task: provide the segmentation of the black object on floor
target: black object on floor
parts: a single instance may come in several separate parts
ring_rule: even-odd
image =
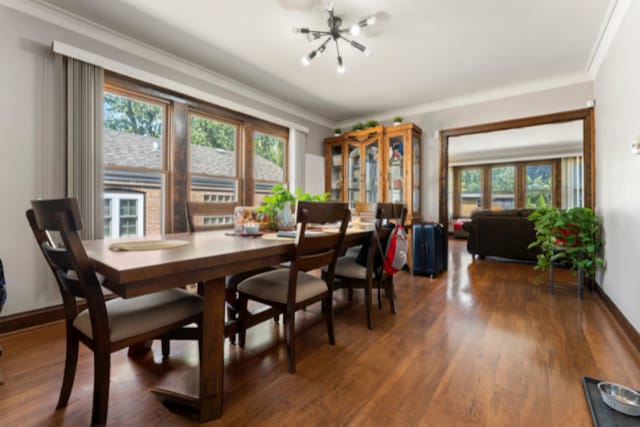
[[[587,401],[589,406],[593,421],[595,427],[636,427],[640,426],[640,417],[634,417],[626,415],[611,408],[604,403],[597,385],[601,380],[585,376],[583,378],[583,384]]]
[[[446,236],[442,225],[437,223],[422,223],[418,224],[414,224],[412,230],[413,248],[413,274],[430,275],[432,278],[448,268],[446,267],[445,240]]]

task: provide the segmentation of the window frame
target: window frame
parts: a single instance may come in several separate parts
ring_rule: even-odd
[[[232,214],[234,206],[253,206],[256,182],[273,184],[277,182],[255,180],[253,176],[253,156],[254,147],[252,134],[254,130],[284,139],[284,177],[283,184],[288,187],[289,155],[289,129],[285,127],[177,93],[123,76],[105,70],[105,91],[146,100],[161,101],[167,105],[164,115],[165,119],[163,137],[163,164],[166,169],[163,176],[164,190],[164,232],[184,232],[188,229],[185,206],[186,201],[191,200],[191,186],[192,176],[209,176],[202,174],[191,174],[190,125],[191,114],[238,126],[236,136],[237,140],[236,173],[238,197],[238,202],[215,202],[220,206],[230,208]],[[215,177],[228,179],[230,177]]]
[[[526,167],[537,165],[551,165],[552,169],[552,206],[559,206],[562,202],[561,194],[562,190],[561,165],[562,158],[553,158],[549,159],[541,159],[513,162],[501,162],[452,166],[453,174],[453,218],[462,218],[461,213],[462,209],[461,198],[461,176],[462,170],[469,169],[481,169],[481,205],[478,209],[491,209],[492,197],[492,169],[498,167],[515,166],[514,185],[514,209],[526,209]]]

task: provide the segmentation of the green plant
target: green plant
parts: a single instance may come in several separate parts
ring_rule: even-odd
[[[265,196],[262,205],[255,209],[255,211],[267,217],[270,226],[273,230],[276,225],[275,219],[278,211],[284,208],[286,202],[290,202],[292,203],[298,200],[309,201],[327,201],[329,193],[325,193],[314,195],[307,192],[303,193],[301,189],[297,189],[294,194],[282,184],[278,183],[273,186],[271,190],[271,194]]]
[[[536,241],[530,244],[529,248],[539,247],[540,253],[537,257],[536,270],[548,270],[552,263],[567,263],[573,271],[582,270],[586,277],[595,277],[597,265],[603,265],[604,261],[599,255],[602,245],[602,241],[600,237],[600,224],[594,212],[589,208],[578,207],[566,210],[561,210],[551,207],[539,207],[528,218],[534,222],[536,233]]]
[[[375,127],[379,125],[379,122],[375,120],[369,120],[364,124],[364,128],[368,128]]]
[[[352,130],[355,131],[359,130],[363,130],[365,127],[364,123],[360,122],[358,123],[357,123],[352,126]]]
[[[334,130],[334,134],[339,135],[342,133],[342,129],[340,128],[335,128]]]
[[[393,119],[393,122],[396,123],[401,123],[403,121],[403,117],[399,116],[395,116]]]

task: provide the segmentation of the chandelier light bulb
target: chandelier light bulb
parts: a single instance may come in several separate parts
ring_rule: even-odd
[[[337,71],[339,74],[343,74],[346,70],[344,66],[343,61],[341,56],[338,56],[338,62]]]
[[[300,28],[298,27],[293,27],[292,30],[293,34],[294,32],[295,34],[300,33]]]
[[[377,23],[377,18],[374,14],[366,19],[366,24],[370,26],[375,25],[376,21]]]
[[[353,25],[350,29],[350,34],[353,36],[358,36],[360,33],[360,26],[358,25]]]
[[[309,66],[310,62],[309,58],[305,56],[306,57],[303,57],[301,61],[304,66]]]
[[[369,49],[367,48],[364,50],[364,54],[367,56],[371,56],[373,52]]]

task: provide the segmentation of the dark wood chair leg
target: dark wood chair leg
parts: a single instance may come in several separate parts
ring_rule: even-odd
[[[245,348],[246,338],[246,325],[248,321],[250,314],[247,309],[248,301],[246,297],[241,294],[238,299],[239,312],[238,335],[238,343],[241,348]]]
[[[97,348],[94,352],[94,386],[93,397],[92,420],[92,426],[97,425],[101,426],[106,424],[108,408],[110,373],[110,354],[108,350],[100,352]]]
[[[288,323],[286,329],[286,340],[288,356],[288,367],[289,373],[296,373],[295,346],[295,312],[292,308],[288,307],[286,312],[288,313],[287,318]]]
[[[329,342],[331,345],[335,345],[335,338],[333,324],[333,308],[332,306],[333,302],[332,295],[329,295],[326,299],[322,301],[322,305],[324,309],[324,313],[326,320],[326,324]]]
[[[162,338],[161,343],[162,350],[162,354],[163,358],[168,358],[170,354],[170,339],[166,337],[164,338]]]
[[[393,276],[386,278],[385,289],[385,291],[389,300],[390,306],[390,310],[392,314],[396,314],[397,312],[397,307],[396,302],[394,285],[393,280]]]
[[[367,322],[368,329],[373,330],[372,315],[372,285],[370,282],[365,285],[365,303]]]
[[[68,328],[67,332],[66,349],[66,358],[63,377],[63,381],[56,409],[65,408],[68,402],[73,385],[77,364],[79,348],[79,341],[76,335],[72,333],[71,334]]]
[[[4,384],[5,382],[4,378],[2,374],[2,372],[0,369],[0,385]],[[0,344],[0,356],[2,356],[3,350],[2,346]]]

